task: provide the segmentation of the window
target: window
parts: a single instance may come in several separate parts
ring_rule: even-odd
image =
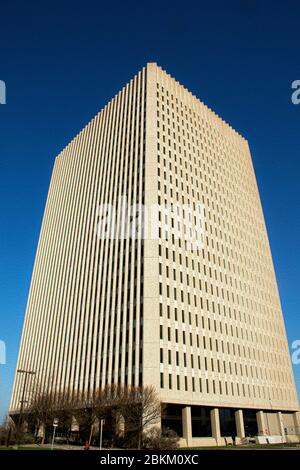
[[[164,380],[163,373],[161,373],[160,376],[160,387],[163,388],[164,388]]]

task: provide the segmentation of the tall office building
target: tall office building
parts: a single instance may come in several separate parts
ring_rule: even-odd
[[[17,368],[36,372],[35,378],[29,378],[27,389],[35,379],[43,389],[61,390],[67,388],[73,391],[90,393],[105,384],[142,385],[154,384],[167,408],[161,424],[176,429],[185,445],[224,443],[224,437],[234,434],[241,438],[246,434],[296,435],[299,423],[298,404],[285,329],[262,208],[247,141],[173,78],[154,63],[149,63],[91,121],[56,158],[44,215],[31,284]],[[11,413],[18,412],[24,384],[24,374],[16,374],[11,404]],[[191,228],[185,219],[178,237],[176,214],[180,207],[191,208],[190,220],[200,219]]]

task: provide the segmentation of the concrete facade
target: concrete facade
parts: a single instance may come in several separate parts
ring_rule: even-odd
[[[56,158],[44,215],[29,295],[17,367],[34,370],[40,388],[57,390],[68,387],[75,392],[89,392],[108,383],[130,385],[155,384],[163,402],[183,406],[183,442],[193,446],[191,406],[210,407],[212,435],[205,437],[207,443],[223,443],[218,409],[234,410],[232,419],[236,424],[236,437],[245,438],[243,410],[256,410],[259,430],[263,435],[267,425],[263,411],[269,411],[269,428],[281,434],[285,428],[297,428],[298,403],[284,324],[266,228],[248,143],[245,139],[155,63],[148,63],[71,142]],[[117,218],[116,231],[122,235],[113,239],[103,236],[106,228],[100,224],[99,208],[106,203],[118,208],[124,195],[128,205],[141,204],[150,212],[153,206],[187,205],[194,208],[199,203],[203,208],[203,245],[190,251],[182,239],[174,239],[171,228],[168,239],[162,235],[164,211],[159,209],[158,236],[130,237],[130,229],[138,229],[144,220],[142,212],[132,222]],[[16,375],[11,404],[11,412],[18,411],[23,378]]]

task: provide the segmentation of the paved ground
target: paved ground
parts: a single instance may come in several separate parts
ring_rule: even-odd
[[[253,450],[300,450],[300,444],[287,444],[283,445],[281,444],[267,445],[249,444],[251,445],[230,446],[208,447],[204,447],[182,448],[177,450],[189,450],[193,451],[198,450],[226,450],[230,451]],[[31,444],[19,446],[19,450],[47,450],[51,449],[51,444],[37,445]],[[53,450],[83,450],[83,446],[67,445],[55,445]],[[14,450],[15,448],[13,445],[8,448],[4,446],[0,446],[0,450]],[[90,446],[90,450],[99,450],[99,448]],[[102,450],[123,450],[121,449],[107,449]]]

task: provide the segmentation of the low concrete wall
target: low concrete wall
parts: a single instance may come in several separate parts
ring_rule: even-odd
[[[271,436],[256,436],[256,443],[261,444],[272,444],[291,443],[299,443],[300,441],[300,440],[299,436],[293,435],[281,436],[277,436],[273,435]]]
[[[189,448],[196,447],[208,447],[217,446],[216,440],[212,437],[199,437],[197,438],[192,438],[192,445],[188,447],[191,447]],[[179,447],[187,447],[186,439],[182,438],[179,441]],[[222,440],[223,441],[224,441],[223,437]],[[220,444],[223,445],[225,444]]]
[[[196,438],[192,438],[192,445],[188,446],[185,438],[180,438],[179,443],[179,448],[187,447],[191,448],[196,447],[209,447],[220,446],[231,445],[233,439],[230,437],[225,438],[223,436],[217,445],[216,440],[212,437],[200,437]],[[295,435],[281,436],[277,435],[269,436],[260,436],[256,436],[256,444],[272,444],[295,443],[300,443],[300,437]],[[242,439],[236,438],[236,445],[242,445]]]
[[[285,443],[286,441],[285,437],[277,435],[272,435],[270,436],[256,436],[256,443],[259,444],[278,444]]]
[[[286,442],[289,443],[299,443],[300,441],[300,436],[294,435],[287,435],[286,438]]]

